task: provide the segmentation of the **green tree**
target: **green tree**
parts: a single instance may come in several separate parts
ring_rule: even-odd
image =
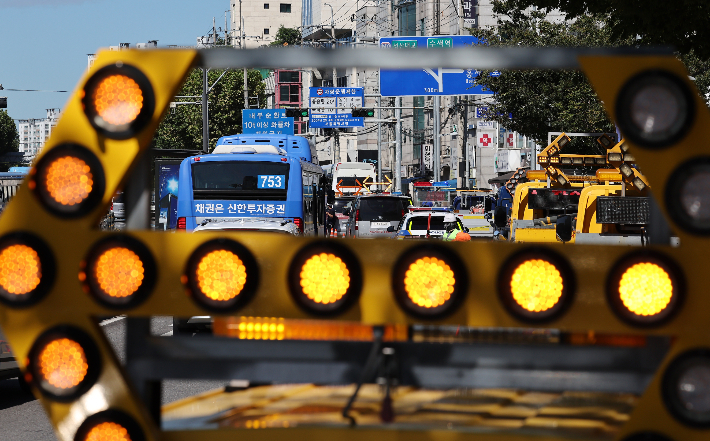
[[[242,133],[242,109],[244,109],[243,82],[243,70],[239,70],[230,70],[215,84],[225,70],[211,70],[208,74],[208,84],[214,85],[208,96],[209,108],[209,144],[211,150],[220,136]],[[196,150],[202,148],[202,110],[200,104],[178,105],[168,113],[157,129],[154,139],[154,146],[163,149],[187,149]],[[198,98],[183,98],[182,101],[200,102],[203,88],[203,77],[202,70],[196,69],[191,72],[182,88],[177,95]],[[258,97],[258,101],[262,107],[266,101],[265,88],[260,72],[256,70],[249,70],[247,77],[250,97]]]
[[[276,34],[275,41],[270,44],[270,46],[289,46],[296,45],[300,44],[302,38],[301,33],[298,29],[287,28],[281,25],[278,30]]]
[[[582,132],[611,132],[615,130],[596,94],[582,72],[578,71],[544,70],[512,70],[502,71],[499,77],[490,77],[490,71],[482,71],[477,82],[495,93],[496,102],[489,106],[489,119],[498,121],[507,129],[516,131],[541,143],[545,143],[549,131]],[[472,29],[471,33],[492,46],[549,46],[568,47],[587,46],[592,47],[630,45],[633,39],[620,40],[614,37],[602,16],[580,16],[575,22],[553,23],[545,20],[545,13],[541,11],[521,11],[515,7],[515,1],[500,1],[495,4],[497,11],[508,16],[498,20],[498,29]],[[570,153],[579,152],[595,153],[596,145],[591,139],[578,141],[565,151]]]
[[[601,14],[609,17],[608,25],[612,38],[622,40],[630,38],[637,39],[640,45],[669,45],[674,47],[682,54],[692,53],[701,59],[710,59],[710,3],[706,0],[528,0],[511,0],[506,3],[520,11],[532,6],[547,11],[558,9],[567,14],[568,18],[573,19],[590,14]]]
[[[12,118],[8,115],[7,111],[0,110],[0,154],[19,151],[19,134],[16,126]]]

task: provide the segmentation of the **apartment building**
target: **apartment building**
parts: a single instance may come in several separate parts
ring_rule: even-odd
[[[270,44],[274,41],[280,25],[289,28],[302,28],[302,0],[232,0],[230,3],[232,35],[235,47],[242,47],[242,41],[245,48],[255,48]]]
[[[30,155],[33,159],[40,151],[48,139],[53,129],[57,124],[60,114],[60,109],[55,108],[53,109],[46,109],[47,115],[45,119],[32,119],[18,120],[19,140],[19,151],[24,153],[26,157]]]

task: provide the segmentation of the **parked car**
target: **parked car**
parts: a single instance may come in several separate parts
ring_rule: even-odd
[[[352,203],[355,199],[355,196],[345,196],[341,197],[338,197],[335,199],[334,206],[339,223],[339,228],[338,232],[339,236],[344,237],[347,232],[347,228],[349,220],[349,216],[345,214],[346,207],[348,209],[352,208]]]
[[[388,232],[389,226],[396,227],[407,212],[407,207],[412,204],[410,200],[407,196],[384,194],[368,194],[359,196],[352,202],[352,207],[347,213],[349,217],[347,231],[347,236],[363,238],[388,237],[393,237],[395,233],[391,229]]]
[[[115,221],[125,221],[125,213],[124,196],[123,192],[117,192],[115,196],[112,199],[111,211]]]

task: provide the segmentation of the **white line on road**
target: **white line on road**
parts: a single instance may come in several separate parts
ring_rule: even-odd
[[[101,326],[105,326],[112,323],[125,319],[126,317],[125,315],[121,315],[121,316],[112,317],[112,318],[104,320],[98,324]]]

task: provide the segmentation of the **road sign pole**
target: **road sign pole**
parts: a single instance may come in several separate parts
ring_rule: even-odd
[[[202,105],[203,131],[203,151],[206,155],[209,151],[209,133],[208,110],[208,100],[207,96],[208,92],[208,70],[205,68],[203,68],[203,82]]]
[[[377,161],[377,170],[378,182],[382,182],[382,170],[381,166],[382,160],[382,150],[381,146],[382,140],[381,124],[380,120],[382,119],[381,96],[378,96],[377,99],[378,112],[377,135],[377,148],[378,152]]]
[[[396,97],[396,105],[397,107],[395,111],[396,123],[396,134],[395,157],[395,168],[394,172],[395,182],[395,191],[401,191],[401,173],[402,151],[401,126],[401,97]]]
[[[440,132],[440,96],[436,95],[438,96],[434,96],[434,113],[433,117],[434,121],[433,143],[434,149],[434,173],[433,177],[435,182],[440,181],[440,163],[441,155]]]

